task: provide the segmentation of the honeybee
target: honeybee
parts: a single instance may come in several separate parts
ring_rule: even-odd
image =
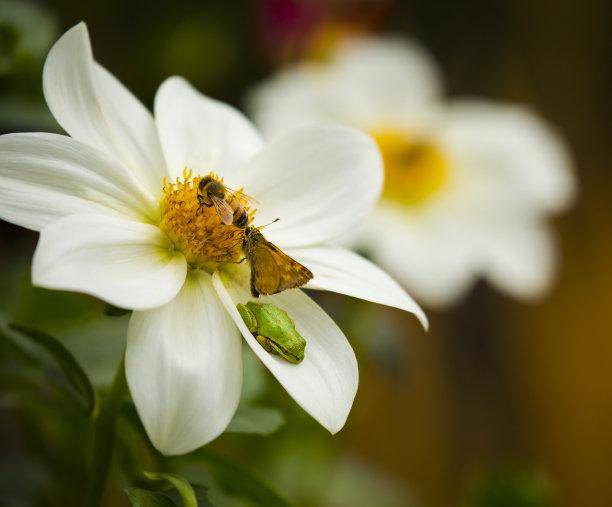
[[[244,229],[248,225],[249,219],[248,213],[244,207],[233,194],[229,204],[233,212],[233,216],[232,221],[233,225],[239,228]]]
[[[199,184],[197,197],[200,204],[207,207],[214,206],[215,210],[221,221],[225,225],[232,224],[239,228],[244,228],[248,225],[249,217],[246,210],[237,197],[235,192],[231,190],[211,174],[202,178]]]
[[[226,225],[232,224],[233,220],[233,210],[226,201],[227,190],[225,185],[211,175],[208,175],[199,182],[197,197],[199,204],[208,207],[213,206],[222,223]]]
[[[265,239],[259,228],[248,226],[245,230],[245,235],[243,243],[243,248],[246,257],[249,262],[251,271],[250,280],[250,285],[252,296],[257,297],[261,294],[267,295],[275,294],[285,290],[302,286],[314,277],[312,272],[307,268],[281,251],[278,247]]]

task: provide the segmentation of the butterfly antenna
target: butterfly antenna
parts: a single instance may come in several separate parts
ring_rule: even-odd
[[[260,226],[257,227],[258,230],[261,230],[279,221],[280,219],[281,218],[277,218],[267,224]]]

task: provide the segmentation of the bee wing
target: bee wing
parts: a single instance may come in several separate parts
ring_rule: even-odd
[[[251,285],[253,294],[257,293],[266,294],[274,294],[284,290],[301,286],[308,282],[313,276],[310,270],[287,255],[270,242],[263,240],[253,246],[249,258],[251,265]]]
[[[233,218],[233,211],[229,204],[223,199],[219,197],[214,195],[209,195],[217,214],[221,220],[222,223],[226,225],[232,224]]]
[[[230,188],[226,186],[226,190],[233,196],[236,196],[239,192],[241,196],[241,197],[246,199],[250,204],[260,204],[260,202],[254,198],[248,195],[243,192],[240,192],[236,190]]]

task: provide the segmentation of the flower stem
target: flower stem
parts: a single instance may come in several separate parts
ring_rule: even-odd
[[[125,375],[124,358],[122,358],[116,371],[110,390],[100,406],[100,410],[94,420],[94,436],[93,449],[87,494],[85,505],[89,507],[99,507],[101,503],[108,473],[111,465],[115,436],[116,419],[127,387]]]

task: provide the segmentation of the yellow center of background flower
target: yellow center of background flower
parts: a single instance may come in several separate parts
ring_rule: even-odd
[[[188,263],[193,267],[202,268],[211,272],[215,270],[219,264],[229,262],[239,262],[243,257],[242,245],[244,238],[244,230],[233,225],[224,225],[213,207],[202,206],[198,200],[198,186],[202,176],[192,177],[191,171],[185,171],[182,178],[177,178],[175,182],[164,181],[163,189],[164,195],[160,203],[161,217],[160,227],[169,237],[176,248],[184,254]],[[238,191],[233,195],[245,208],[249,212],[248,201],[242,192]],[[249,213],[250,219],[254,213]]]
[[[428,201],[443,188],[448,179],[448,162],[439,148],[432,143],[421,139],[413,139],[403,131],[392,129],[382,129],[371,132],[381,152],[385,168],[385,181],[383,191],[383,198],[406,206],[417,207]]]

